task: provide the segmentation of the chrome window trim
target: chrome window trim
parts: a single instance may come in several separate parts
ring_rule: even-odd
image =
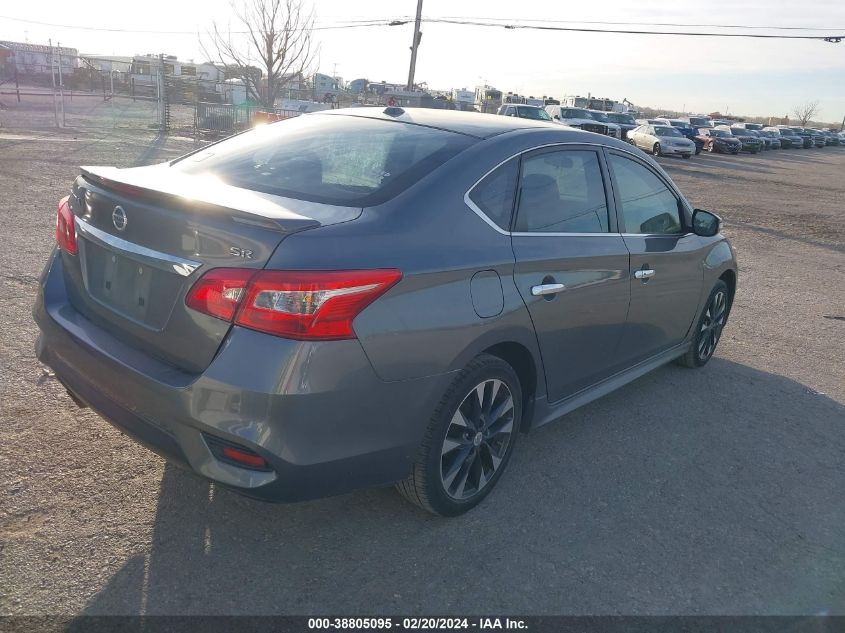
[[[510,156],[496,165],[479,178],[475,182],[464,194],[464,203],[487,224],[500,234],[513,237],[560,237],[583,236],[589,237],[608,236],[619,237],[620,235],[643,236],[648,234],[626,234],[618,232],[585,233],[549,232],[515,232],[504,230],[493,221],[471,200],[470,195],[474,188],[489,175],[504,164],[526,153],[545,148],[563,146],[587,146],[601,149],[608,146],[598,143],[580,142],[568,141],[570,142],[550,143],[525,149]],[[635,158],[640,159],[636,155],[625,148],[610,148],[628,154]],[[665,236],[669,234],[653,234],[657,236]]]
[[[154,267],[170,272],[174,272],[182,276],[189,276],[202,265],[202,263],[182,258],[141,246],[110,234],[95,227],[81,217],[75,216],[76,229],[80,234],[94,242],[130,256]]]

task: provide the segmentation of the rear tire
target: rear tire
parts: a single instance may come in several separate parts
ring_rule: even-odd
[[[684,154],[681,156],[685,159],[689,159],[691,158],[691,154]]]
[[[520,382],[513,368],[500,358],[482,353],[459,372],[438,405],[430,421],[409,477],[395,485],[406,499],[428,511],[443,516],[457,516],[466,512],[482,501],[493,489],[507,466],[521,425],[522,397]]]
[[[719,341],[730,310],[730,297],[726,283],[719,279],[714,286],[699,318],[696,323],[696,330],[689,350],[682,356],[677,359],[678,364],[690,368],[698,368],[703,366],[712,358]]]

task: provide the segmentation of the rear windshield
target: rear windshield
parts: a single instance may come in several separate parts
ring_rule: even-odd
[[[302,116],[254,129],[180,159],[171,168],[190,174],[212,175],[228,184],[252,190],[299,199],[343,206],[372,206],[386,201],[402,192],[435,168],[475,142],[475,138],[451,132],[404,123],[351,116],[314,114]]]

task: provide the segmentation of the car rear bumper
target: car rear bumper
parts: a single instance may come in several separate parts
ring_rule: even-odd
[[[50,368],[71,393],[119,429],[162,456],[201,475],[252,496],[275,501],[296,501],[331,495],[358,488],[392,483],[407,476],[446,375],[404,381],[386,382],[377,377],[358,340],[307,343],[279,338],[234,326],[210,365],[200,374],[188,374],[132,348],[84,318],[67,300],[60,257],[53,256],[43,274],[33,313],[41,332],[35,345],[38,358]],[[249,470],[216,459],[205,438],[216,438],[242,446],[264,458],[272,470]]]

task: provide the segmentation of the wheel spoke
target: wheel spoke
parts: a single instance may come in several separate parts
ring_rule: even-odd
[[[512,431],[513,423],[513,417],[512,416],[506,416],[498,419],[492,424],[488,428],[489,435],[491,436],[503,433],[509,433]]]
[[[448,468],[444,468],[444,465],[447,460],[445,458],[441,459],[441,470],[444,487],[449,490],[456,477],[466,463],[467,459],[472,449],[472,445],[467,445],[460,451],[454,455]]]
[[[509,394],[508,397],[495,407],[491,412],[488,421],[488,428],[492,428],[504,415],[513,409],[513,399]]]
[[[458,498],[463,498],[470,471],[474,462],[474,458],[468,458],[463,463],[459,470],[461,473],[457,480],[457,484],[455,488],[455,492]]]

